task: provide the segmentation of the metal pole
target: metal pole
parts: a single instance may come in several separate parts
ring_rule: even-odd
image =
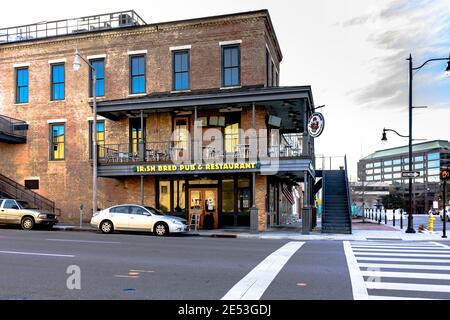
[[[396,220],[395,213],[395,208],[393,211],[393,225],[395,228],[395,218]]]
[[[400,228],[403,229],[403,209],[400,209]]]
[[[384,211],[385,225],[387,225],[387,210],[385,209]]]
[[[409,61],[409,171],[411,172],[413,168],[412,163],[412,113],[413,109],[412,104],[412,91],[413,71],[412,58],[411,53],[408,59]],[[412,192],[412,177],[409,177],[409,192],[408,225],[406,233],[415,233],[413,226],[413,218],[412,211],[413,207]]]
[[[96,93],[96,70],[92,67],[93,83],[93,143],[93,181],[93,213],[94,215],[97,211],[97,160],[98,156],[97,141],[97,116]]]
[[[444,179],[443,184],[443,219],[444,217],[443,224],[443,234],[442,238],[447,238],[446,233],[446,222],[447,218],[446,213],[446,192],[447,194],[446,187],[446,182]]]

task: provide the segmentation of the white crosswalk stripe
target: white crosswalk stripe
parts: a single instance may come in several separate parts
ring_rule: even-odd
[[[354,299],[386,300],[446,299],[450,299],[450,251],[450,246],[435,242],[423,242],[383,241],[372,240],[364,242],[358,241],[344,241],[344,249],[346,256],[352,284]]]

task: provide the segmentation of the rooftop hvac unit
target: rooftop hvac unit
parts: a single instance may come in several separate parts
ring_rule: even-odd
[[[119,26],[127,26],[134,25],[134,22],[132,17],[128,14],[120,14],[119,17]]]

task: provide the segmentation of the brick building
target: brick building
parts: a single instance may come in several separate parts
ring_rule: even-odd
[[[0,30],[0,128],[15,121],[28,124],[28,131],[2,130],[6,138],[0,137],[0,174],[24,186],[23,193],[31,189],[54,205],[61,213],[63,221],[77,220],[80,204],[92,211],[92,167],[93,73],[85,63],[78,72],[72,68],[75,50],[94,66],[96,72],[98,163],[98,207],[103,208],[122,203],[142,203],[186,218],[194,207],[214,214],[215,227],[250,226],[250,207],[258,208],[258,230],[264,230],[268,224],[279,224],[285,221],[284,203],[290,200],[292,188],[305,183],[303,207],[313,205],[312,185],[314,178],[314,142],[305,131],[307,120],[315,110],[310,86],[279,87],[280,64],[282,55],[268,10],[257,11],[147,25],[134,11],[107,14],[4,29]],[[14,139],[20,133],[23,139]]]

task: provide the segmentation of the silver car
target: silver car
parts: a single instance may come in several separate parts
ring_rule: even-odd
[[[0,224],[20,225],[24,230],[29,230],[33,229],[37,225],[42,226],[48,229],[52,228],[54,224],[58,223],[56,216],[52,213],[43,211],[38,209],[28,208],[27,203],[20,201],[12,199],[0,199]]]
[[[125,204],[121,205],[117,205],[97,212],[91,219],[91,226],[99,230],[104,233],[111,233],[115,230],[130,231],[147,231],[152,232],[158,236],[164,236],[170,233],[181,233],[189,230],[186,219],[173,216],[166,215],[162,212],[152,207],[148,207],[132,204]]]

